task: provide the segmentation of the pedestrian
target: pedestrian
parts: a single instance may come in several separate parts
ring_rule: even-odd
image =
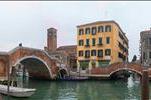
[[[15,66],[12,66],[11,75],[10,73],[10,78],[11,86],[17,86],[16,75],[17,77],[17,72]]]

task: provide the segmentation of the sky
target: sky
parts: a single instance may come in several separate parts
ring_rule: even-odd
[[[21,42],[23,46],[36,48],[43,49],[44,46],[46,46],[47,36],[47,28],[53,27],[57,29],[57,41],[58,47],[64,45],[73,45],[77,43],[76,38],[76,32],[77,34],[76,26],[82,24],[98,21],[109,20],[113,20],[117,22],[125,33],[129,40],[129,59],[131,60],[134,55],[139,56],[139,46],[140,32],[145,30],[149,30],[151,27],[151,15],[150,11],[151,7],[151,2],[147,1],[90,1],[54,1],[0,1],[0,51],[9,51],[14,48]]]

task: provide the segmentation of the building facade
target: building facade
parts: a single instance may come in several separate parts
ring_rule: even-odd
[[[148,30],[140,32],[140,47],[141,59],[140,59],[142,64],[145,66],[150,66],[151,64],[151,29],[149,30]]]
[[[78,68],[82,68],[83,70],[88,69],[90,70],[91,69],[94,67],[105,67],[111,64],[118,62],[128,61],[128,48],[129,48],[128,44],[128,40],[125,34],[120,27],[115,21],[99,21],[91,23],[76,26],[77,27],[77,62]]]
[[[68,63],[71,71],[76,71],[77,69],[77,61],[76,63],[77,59],[77,45],[67,45],[65,46],[61,46],[57,48],[57,51],[60,52],[65,52],[68,56]]]
[[[51,56],[56,58],[58,62],[58,64],[57,65],[61,67],[59,68],[67,68],[68,72],[70,70],[75,70],[73,69],[77,68],[77,64],[76,61],[77,59],[76,55],[77,45],[71,45],[61,46],[57,48],[57,29],[53,28],[49,28],[48,30],[47,28],[47,45],[48,46],[44,47],[45,51],[47,51],[50,56],[51,54]]]

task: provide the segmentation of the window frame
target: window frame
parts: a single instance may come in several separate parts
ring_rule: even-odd
[[[103,44],[103,39],[104,38],[100,37],[98,39],[98,44]],[[101,39],[101,43],[100,41]]]
[[[106,25],[105,28],[105,32],[111,32],[112,30],[111,25]]]
[[[94,50],[91,50],[91,56],[96,56],[96,50],[92,49]]]
[[[81,57],[84,55],[83,49],[82,51],[81,49],[78,53],[78,56]]]
[[[92,35],[96,35],[97,32],[97,28],[96,27],[92,27],[91,30]]]
[[[92,46],[95,46],[96,44],[96,39],[94,38],[92,38]]]
[[[106,37],[106,44],[110,44],[110,37]]]
[[[85,57],[88,58],[90,57],[90,50],[85,50]]]
[[[104,26],[102,25],[100,26],[98,26],[98,33],[103,32],[104,32]]]
[[[86,46],[90,46],[90,39],[86,39]]]
[[[81,28],[79,30],[79,35],[83,35],[84,34],[84,30],[85,29]]]
[[[105,49],[105,56],[110,56],[111,54],[111,49]]]
[[[85,28],[85,33],[86,35],[90,34],[90,30],[91,31],[89,27]]]
[[[83,39],[79,40],[79,46],[83,46],[84,45],[84,41],[82,40]]]
[[[103,49],[100,49],[96,51],[98,52],[97,56],[99,57],[103,57]]]

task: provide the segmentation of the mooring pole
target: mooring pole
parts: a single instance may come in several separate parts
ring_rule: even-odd
[[[141,100],[149,100],[149,81],[148,70],[146,69],[147,70],[143,70],[141,82]]]
[[[10,59],[9,62],[7,72],[7,96],[8,100],[9,100],[9,96],[10,86],[10,72],[9,74],[10,70]]]

